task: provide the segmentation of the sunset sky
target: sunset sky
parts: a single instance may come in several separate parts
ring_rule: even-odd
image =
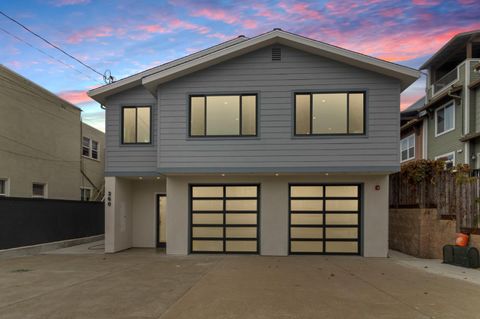
[[[390,61],[417,68],[455,34],[480,28],[480,0],[437,0],[388,1],[376,0],[354,1],[349,0],[305,1],[197,1],[181,0],[159,1],[123,0],[116,1],[102,0],[46,0],[20,1],[0,0],[0,10],[13,17],[102,73],[107,69],[118,79],[233,38],[239,35],[254,36],[278,27],[288,31]],[[6,18],[0,15],[0,63],[10,68],[82,108],[84,121],[100,129],[104,130],[104,115],[98,104],[87,97],[86,90],[99,86],[103,81],[101,77],[53,49]],[[406,107],[422,96],[425,88],[425,81],[423,77],[402,94],[401,108]],[[68,67],[41,53],[37,50],[5,33],[9,32],[54,57],[73,67]]]

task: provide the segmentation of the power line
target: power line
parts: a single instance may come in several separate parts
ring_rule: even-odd
[[[20,26],[27,31],[40,39],[54,48],[58,50],[69,57],[102,77],[105,75],[101,73],[72,55],[67,52],[40,35],[30,29],[18,21],[4,13],[4,12],[0,11],[0,14]]]
[[[102,84],[104,84],[85,73],[82,72],[71,65],[66,63],[59,59],[49,54],[43,50],[36,47],[25,40],[0,27],[0,31],[1,31],[12,37],[17,40],[23,43],[36,50],[57,62],[63,65],[72,69],[80,74],[84,75],[90,79]]]

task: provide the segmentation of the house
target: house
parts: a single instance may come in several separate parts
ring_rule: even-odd
[[[104,181],[104,133],[86,124],[81,122],[81,110],[77,107],[0,64],[0,196],[48,198],[52,199],[83,200],[100,199]]]
[[[365,256],[386,256],[388,249],[388,175],[399,170],[399,115],[400,93],[420,76],[418,71],[274,28],[274,30],[251,38],[243,36],[90,91],[89,95],[106,107],[106,252],[114,252],[133,247],[152,247],[166,245],[167,254],[185,255],[191,253],[251,253],[264,255],[313,254],[359,254]]]
[[[427,120],[418,115],[425,104],[425,97],[422,97],[410,106],[402,111],[400,114],[400,160],[401,164],[414,160],[426,159],[426,153],[425,149],[428,142],[426,139],[428,133],[424,131],[428,126],[423,122]]]
[[[419,68],[428,72],[426,95],[424,102],[425,105],[417,110],[418,120],[417,125],[424,125],[424,139],[426,143],[423,149],[425,158],[432,159],[443,159],[452,164],[467,164],[476,169],[480,168],[480,30],[457,34]],[[402,125],[402,136],[404,134]]]

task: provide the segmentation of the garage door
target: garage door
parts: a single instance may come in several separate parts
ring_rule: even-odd
[[[294,254],[360,254],[360,201],[361,197],[359,185],[325,185],[290,185],[289,216],[289,253]]]
[[[258,195],[259,189],[258,185],[195,185],[191,187],[191,214],[190,251],[194,253],[258,253],[259,249],[258,232],[259,210]]]

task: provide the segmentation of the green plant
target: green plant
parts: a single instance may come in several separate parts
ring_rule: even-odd
[[[402,165],[400,174],[402,178],[405,178],[410,185],[415,186],[424,181],[433,184],[435,183],[435,177],[445,170],[445,162],[441,160],[415,160]]]

